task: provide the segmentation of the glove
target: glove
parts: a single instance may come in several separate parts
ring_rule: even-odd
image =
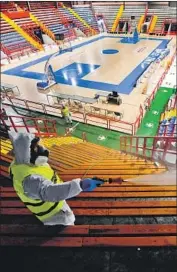
[[[87,192],[92,191],[96,188],[104,183],[104,182],[100,180],[96,180],[88,178],[83,180],[82,180],[80,184],[82,189],[82,190]]]

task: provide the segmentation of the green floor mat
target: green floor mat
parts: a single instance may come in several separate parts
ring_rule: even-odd
[[[87,141],[100,145],[108,147],[114,149],[119,150],[120,148],[120,136],[128,136],[128,134],[123,133],[110,130],[94,126],[81,123],[80,122],[72,134],[72,136],[83,139],[82,138],[83,132],[85,132]],[[66,131],[66,128],[70,128],[71,126],[66,124],[64,119],[57,117],[52,116],[38,113],[39,112],[33,112],[33,117],[55,120],[56,122],[57,133],[60,137],[61,136],[65,135]],[[73,121],[72,127],[76,125],[79,122]],[[27,123],[29,125],[33,125],[33,122],[29,120]],[[30,111],[26,110],[26,113],[29,117],[29,112]],[[25,110],[23,110],[23,115],[25,115]],[[38,127],[41,127],[40,123]]]
[[[161,115],[161,113],[163,113],[168,102],[170,98],[174,91],[174,89],[162,87],[160,87],[156,94],[154,99],[151,105],[149,110],[146,113],[138,130],[136,134],[136,136],[156,136],[158,131],[159,123]],[[153,140],[154,139],[150,139],[148,140],[147,141],[147,145],[148,147],[152,146]],[[146,155],[151,156],[151,152],[150,151],[146,151]],[[140,139],[140,144],[143,144],[144,140],[142,138],[142,142]],[[140,149],[139,153],[142,154],[142,152]]]
[[[157,131],[159,124],[161,114],[165,109],[165,107],[167,103],[173,92],[173,90],[174,89],[161,87],[157,92],[149,110],[146,112],[145,117],[144,117],[139,129],[138,130],[136,134],[136,136],[155,136],[157,133]]]

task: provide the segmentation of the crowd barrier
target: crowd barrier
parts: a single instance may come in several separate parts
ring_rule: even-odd
[[[157,155],[158,154],[161,160],[165,161],[167,155],[171,155],[176,156],[177,152],[176,148],[172,148],[176,146],[177,139],[174,137],[156,136],[154,137],[150,136],[146,137],[142,136],[121,136],[120,139],[120,150],[123,152],[129,153],[134,155],[146,157],[152,159],[156,159]],[[162,143],[162,145],[160,144],[158,143]]]
[[[103,127],[112,130],[116,130],[133,135],[135,134],[141,123],[144,114],[142,106],[140,104],[139,113],[135,121],[136,122],[126,122],[122,120],[120,120],[115,117],[108,117],[108,116],[95,113],[91,112],[84,112],[77,110],[72,112],[71,111],[73,120],[75,120],[79,122],[88,124]],[[56,116],[61,117],[61,107],[59,107],[52,105],[53,106],[42,103],[39,103],[23,99],[7,96],[7,102],[2,102],[5,104],[10,105],[28,110],[32,110],[38,112],[48,115],[52,115]]]
[[[2,112],[0,112],[0,120],[2,125],[6,128],[12,129],[16,132],[19,132],[19,129],[25,129],[29,134],[31,131],[31,129],[33,129],[33,133],[35,133],[35,135],[44,136],[56,136],[57,134],[56,127],[56,123],[54,120],[50,120],[42,118],[35,118],[20,116],[6,116],[5,120]]]

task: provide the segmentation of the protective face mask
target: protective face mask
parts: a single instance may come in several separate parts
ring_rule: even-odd
[[[42,166],[48,163],[48,157],[42,156],[38,156],[36,160],[35,161],[35,165],[38,166]]]

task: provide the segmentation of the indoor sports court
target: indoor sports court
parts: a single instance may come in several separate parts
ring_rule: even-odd
[[[99,100],[95,101],[91,101],[91,106],[99,107],[101,111],[108,110],[114,110],[119,112],[124,115],[122,119],[126,122],[135,122],[139,111],[140,105],[144,104],[147,98],[147,90],[148,95],[152,93],[154,84],[146,90],[146,94],[143,93],[143,87],[146,88],[146,72],[151,64],[159,57],[159,52],[164,50],[169,44],[173,44],[176,40],[171,37],[166,38],[162,37],[139,37],[136,43],[131,42],[133,34],[128,36],[98,34],[98,37],[90,38],[87,41],[71,42],[68,49],[72,48],[71,52],[68,51],[59,53],[50,62],[54,73],[56,84],[47,90],[47,94],[57,95],[59,94],[78,95],[83,97],[94,98],[96,94],[101,94]],[[19,88],[24,90],[21,94],[23,98],[40,102],[45,102],[47,97],[41,91],[37,89],[37,82],[41,81],[45,81],[46,76],[44,70],[46,63],[52,54],[43,53],[33,57],[33,60],[22,60],[20,65],[13,63],[9,69],[2,67],[2,80],[8,82],[14,79]],[[121,95],[123,103],[119,106],[104,104],[104,97],[113,91]],[[150,81],[157,80],[159,74],[157,70],[156,73],[151,75]],[[142,77],[142,82],[137,82]],[[131,57],[131,63],[128,61]],[[150,73],[153,73],[153,68]],[[50,96],[50,101],[53,99]],[[58,50],[56,46],[55,51]]]
[[[19,268],[18,262],[21,257],[22,271],[58,271],[62,268],[66,272],[143,272],[175,272],[176,248],[176,202],[177,198],[176,175],[176,133],[177,125],[176,106],[177,102],[176,87],[176,60],[177,10],[176,1],[1,1],[0,9],[1,37],[1,107],[0,111],[1,171],[2,180],[0,204],[2,208],[1,237],[5,271],[11,271],[10,264]],[[72,184],[63,198],[53,197],[61,185]],[[49,189],[54,188],[52,198],[42,197],[46,185]],[[24,188],[25,179],[35,176],[33,185]],[[26,145],[23,141],[23,137],[34,139]],[[37,180],[35,175],[41,180],[33,193]],[[14,166],[21,169],[18,173],[12,170]],[[20,156],[24,157],[22,163],[17,162]],[[80,189],[74,187],[75,180]],[[41,185],[43,192],[37,193]],[[63,193],[60,189],[57,197]],[[27,152],[31,157],[27,160]],[[67,200],[67,204],[60,203]]]

